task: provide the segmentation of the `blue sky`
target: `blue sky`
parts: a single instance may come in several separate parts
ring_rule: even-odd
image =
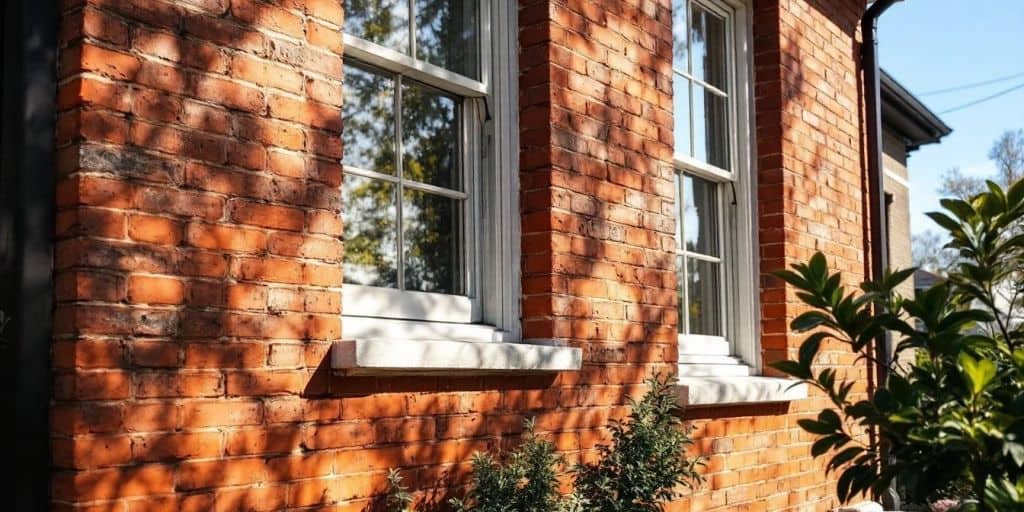
[[[1024,77],[954,93],[922,96],[925,92],[1007,76],[1024,72],[1024,0],[906,0],[893,6],[881,19],[879,38],[882,67],[938,114],[942,111],[1023,83]],[[942,172],[951,167],[960,167],[966,174],[986,176],[995,170],[987,155],[993,140],[1006,129],[1024,128],[1024,88],[974,107],[939,116],[955,131],[940,144],[927,146],[911,154],[909,162],[911,189],[911,228],[915,234],[936,227],[923,213],[938,209],[938,195],[935,190]]]

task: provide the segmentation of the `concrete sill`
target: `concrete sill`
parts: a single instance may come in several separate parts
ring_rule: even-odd
[[[438,340],[354,339],[333,343],[331,354],[331,367],[334,372],[345,375],[388,375],[457,374],[461,375],[478,374],[517,374],[548,373],[579,370],[582,365],[582,350],[578,348],[536,344],[501,342],[478,342]]]
[[[677,384],[678,403],[683,406],[719,406],[749,404],[785,402],[803,399],[808,395],[807,385],[789,379],[755,376],[735,377],[679,377]]]

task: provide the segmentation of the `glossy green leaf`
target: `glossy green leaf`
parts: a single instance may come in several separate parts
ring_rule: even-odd
[[[996,366],[992,361],[985,359],[978,360],[965,353],[961,353],[958,358],[958,363],[969,389],[975,395],[980,394],[996,376],[997,372]]]

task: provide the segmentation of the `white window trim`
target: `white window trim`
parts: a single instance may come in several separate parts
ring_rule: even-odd
[[[738,0],[695,0],[704,5],[728,6],[732,18],[729,54],[736,60],[729,70],[733,92],[730,112],[732,159],[736,167],[733,173],[691,158],[676,156],[675,169],[686,168],[687,173],[715,181],[732,183],[736,191],[736,214],[724,219],[735,224],[728,227],[727,233],[737,233],[735,237],[725,236],[724,254],[729,255],[724,272],[725,302],[724,311],[732,315],[732,321],[727,323],[726,336],[679,335],[680,361],[700,361],[709,362],[710,375],[681,362],[677,388],[677,400],[682,405],[692,407],[730,406],[746,404],[787,402],[807,398],[808,386],[789,379],[760,376],[763,370],[763,355],[760,348],[759,277],[756,195],[757,190],[755,121],[752,106],[754,94],[752,36],[752,24],[748,2]],[[715,367],[724,368],[723,375],[716,375]],[[735,354],[742,362],[729,360]],[[727,368],[730,364],[744,369]]]
[[[346,56],[466,98],[466,104],[473,105],[464,112],[464,155],[474,155],[465,159],[464,174],[468,193],[465,233],[466,257],[466,295],[453,295],[345,284],[342,289],[342,305],[345,338],[371,337],[374,332],[393,332],[413,322],[435,322],[448,324],[446,328],[431,330],[451,333],[454,338],[487,341],[521,340],[520,309],[520,264],[518,198],[518,167],[517,8],[510,0],[482,1],[480,15],[481,63],[480,82],[348,34],[343,34]],[[362,175],[375,173],[346,166],[346,172]],[[488,327],[495,333],[481,338],[478,327]],[[484,114],[490,114],[492,120],[483,121]]]

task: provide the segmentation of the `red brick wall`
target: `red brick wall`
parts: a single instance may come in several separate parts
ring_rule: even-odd
[[[340,339],[341,249],[341,0],[63,0],[58,137],[57,309],[52,418],[54,507],[61,510],[273,510],[291,508],[362,510],[382,491],[384,470],[400,466],[425,499],[442,500],[465,478],[470,453],[509,443],[528,415],[572,458],[591,455],[609,418],[622,416],[624,397],[640,394],[644,377],[674,369],[676,309],[672,204],[671,26],[670,1],[522,0],[520,12],[520,114],[524,332],[527,338],[557,338],[584,349],[584,369],[555,377],[345,378],[330,376],[326,358],[330,341]],[[755,2],[759,203],[762,267],[765,272],[822,248],[836,266],[862,275],[860,136],[853,30],[861,7],[851,0],[843,3]],[[710,455],[708,487],[676,509],[779,510],[824,507],[832,491],[808,455],[809,441],[794,424],[821,401],[811,400],[787,406],[690,411],[698,421],[699,448]],[[764,348],[769,360],[796,346],[783,323],[800,311],[780,283],[764,276],[762,285]],[[836,352],[832,361],[848,365],[849,357]]]

